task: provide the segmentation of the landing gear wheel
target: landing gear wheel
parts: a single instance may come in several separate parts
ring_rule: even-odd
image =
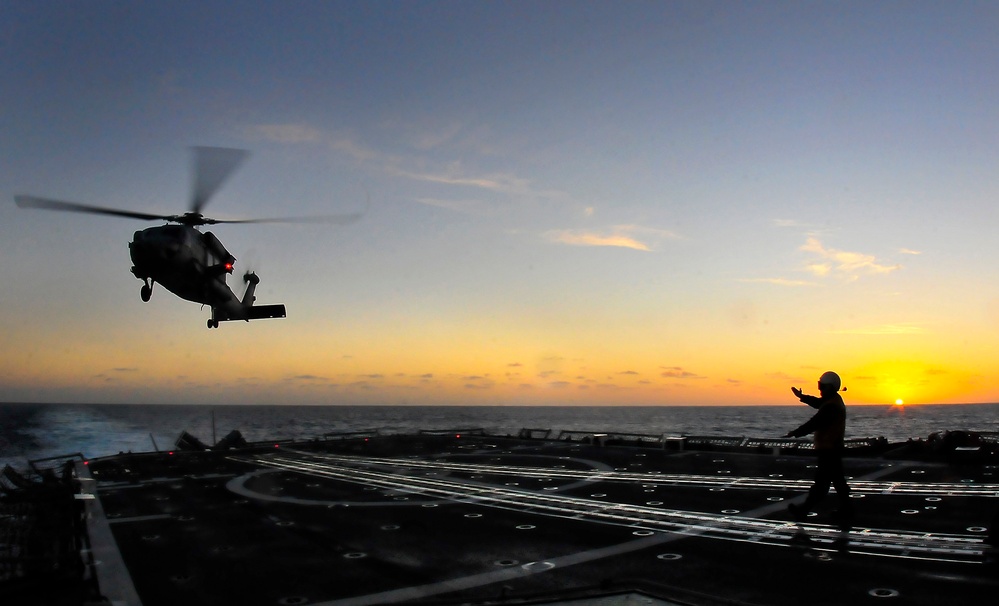
[[[217,328],[219,327],[219,323],[218,321],[213,319],[209,319],[207,322],[207,327],[210,329]]]
[[[147,302],[150,300],[152,292],[152,288],[150,284],[145,284],[140,291],[140,296],[143,302]]]

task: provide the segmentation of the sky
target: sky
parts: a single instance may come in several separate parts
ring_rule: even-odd
[[[33,402],[341,404],[634,405],[793,404],[792,385],[811,393],[826,369],[842,375],[847,404],[999,402],[999,238],[994,236],[999,216],[999,4],[992,2],[423,2],[79,2],[2,0],[0,15],[0,400]],[[14,195],[25,194],[166,215],[188,210],[192,145],[246,148],[251,155],[203,211],[218,219],[362,213],[352,224],[219,225],[209,228],[238,260],[229,284],[241,296],[243,270],[259,273],[258,304],[285,303],[289,317],[205,328],[211,311],[155,286],[151,301],[141,302],[127,247],[134,231],[160,223],[15,207]]]

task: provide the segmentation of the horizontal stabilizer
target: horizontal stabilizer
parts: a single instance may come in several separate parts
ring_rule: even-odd
[[[286,310],[284,304],[276,304],[274,305],[257,305],[249,307],[247,311],[247,319],[250,320],[257,319],[280,318],[286,318]]]
[[[223,308],[215,308],[213,311],[213,319],[218,322],[239,320],[246,321],[259,319],[278,318],[286,318],[286,312],[285,305],[281,304],[273,305],[257,305],[245,307],[241,307],[238,311],[238,315],[231,315]]]

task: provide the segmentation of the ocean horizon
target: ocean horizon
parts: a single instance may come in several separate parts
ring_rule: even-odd
[[[123,451],[144,452],[171,448],[184,430],[209,444],[236,429],[249,441],[317,438],[326,433],[369,431],[390,434],[447,429],[481,429],[495,435],[516,435],[522,428],[638,434],[778,437],[806,422],[815,411],[802,404],[758,405],[636,406],[424,405],[301,405],[77,404],[0,403],[0,465],[9,463],[22,468],[28,460],[79,453],[91,458]],[[848,405],[847,438],[880,437],[896,442],[927,437],[934,432],[953,430],[999,432],[999,404],[906,405],[902,406]]]

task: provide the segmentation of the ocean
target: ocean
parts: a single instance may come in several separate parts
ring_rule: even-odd
[[[636,407],[600,406],[575,407],[537,406],[309,406],[284,405],[264,406],[45,404],[0,404],[0,466],[8,463],[23,469],[29,460],[80,452],[90,458],[126,451],[141,452],[172,448],[178,435],[186,430],[209,445],[213,439],[213,421],[218,440],[235,428],[249,441],[316,438],[325,433],[374,430],[391,434],[429,430],[481,428],[495,434],[516,434],[521,428],[649,434],[778,437],[809,419],[813,411],[805,405],[777,406],[654,406]],[[926,437],[934,432],[950,430],[999,431],[999,404],[968,404],[964,405],[872,406],[848,406],[847,437],[884,437],[893,442]]]

